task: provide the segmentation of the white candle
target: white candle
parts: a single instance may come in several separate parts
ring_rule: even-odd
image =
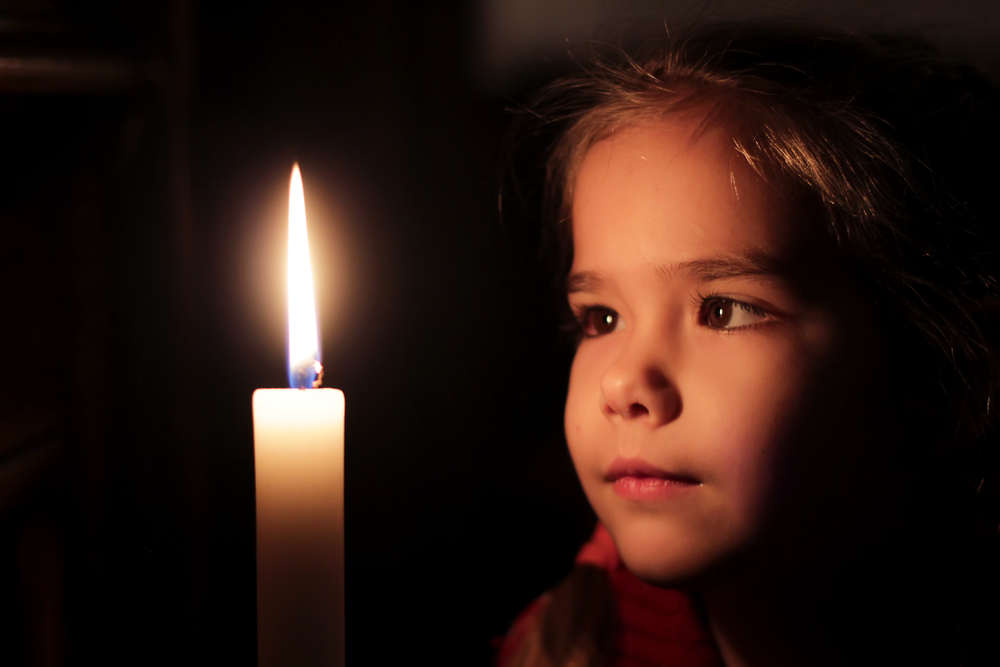
[[[344,666],[344,541],[343,537],[344,395],[340,390],[312,388],[319,367],[319,349],[301,178],[297,164],[293,170],[290,192],[288,278],[289,298],[289,389],[259,389],[253,395],[257,523],[258,664],[262,667]]]

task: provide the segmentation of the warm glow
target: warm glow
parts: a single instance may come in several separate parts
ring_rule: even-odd
[[[310,388],[316,374],[314,366],[319,359],[318,330],[307,231],[303,187],[299,167],[296,163],[292,170],[289,199],[288,278],[289,335],[288,340],[290,385],[294,388]]]

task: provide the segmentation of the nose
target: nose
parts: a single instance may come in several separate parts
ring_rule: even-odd
[[[619,418],[625,421],[642,421],[655,428],[671,422],[679,416],[682,404],[681,396],[675,383],[670,379],[664,362],[642,345],[632,341],[605,372],[601,379],[602,407],[605,414],[609,419]]]

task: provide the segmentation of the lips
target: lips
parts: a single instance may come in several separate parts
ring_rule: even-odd
[[[605,481],[612,484],[617,495],[634,500],[658,500],[668,498],[701,485],[701,481],[691,476],[663,470],[642,460],[617,458],[610,466],[605,476]]]

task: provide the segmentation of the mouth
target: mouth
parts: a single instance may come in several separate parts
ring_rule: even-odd
[[[660,500],[695,488],[701,485],[701,481],[693,476],[664,470],[638,459],[625,459],[619,458],[614,460],[605,475],[605,481],[613,485],[615,493],[624,498],[635,500]]]

